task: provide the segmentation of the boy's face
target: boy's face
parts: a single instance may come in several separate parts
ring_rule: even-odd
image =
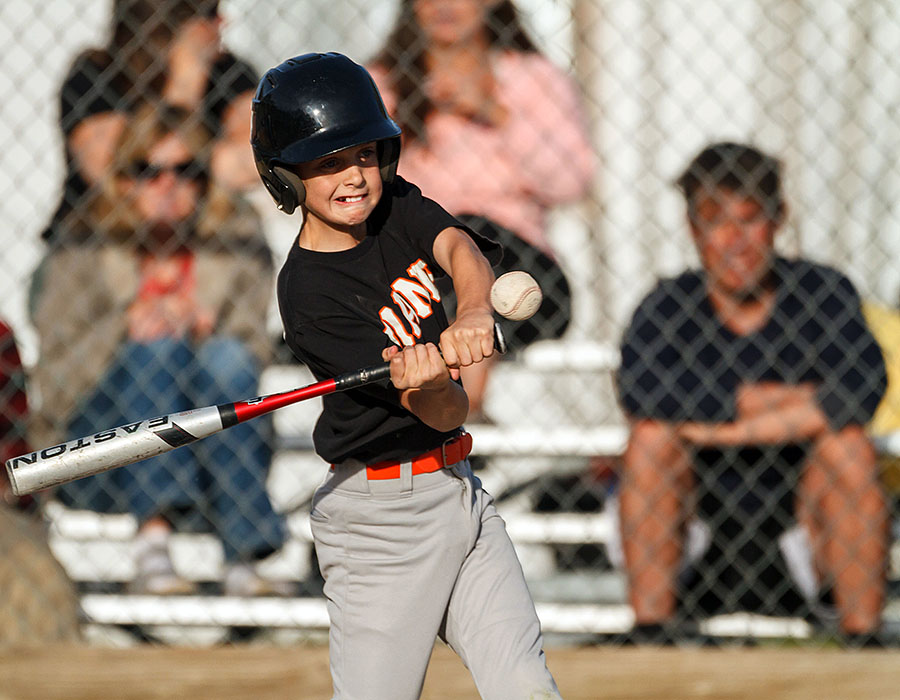
[[[376,144],[372,142],[363,145],[349,148],[313,161],[296,166],[296,171],[305,186],[306,194],[304,205],[308,213],[334,228],[344,230],[358,226],[366,221],[380,200],[383,189]]]
[[[771,268],[774,248],[774,237],[780,222],[772,219],[758,200],[745,194],[722,188],[705,188],[695,193],[690,221],[692,235],[711,287],[730,296],[739,297],[750,295],[760,288]]]

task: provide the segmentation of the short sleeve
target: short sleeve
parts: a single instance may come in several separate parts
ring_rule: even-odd
[[[624,334],[620,349],[621,361],[616,377],[616,384],[622,407],[627,415],[637,418],[649,418],[672,419],[677,415],[678,400],[666,385],[678,360],[678,354],[670,344],[661,340],[662,334],[657,320],[664,311],[667,300],[661,289],[657,288],[641,302]]]
[[[823,275],[824,281],[819,287],[814,300],[823,315],[821,325],[823,333],[818,351],[819,372],[823,378],[817,392],[817,399],[832,429],[837,430],[852,424],[864,425],[872,418],[887,388],[887,378],[883,355],[863,316],[859,296],[850,280],[838,273]]]
[[[432,252],[435,239],[445,229],[455,227],[465,231],[476,243],[481,251],[492,265],[496,265],[502,257],[502,248],[499,243],[478,233],[447,212],[440,204],[424,196],[418,187],[398,176],[390,186],[392,196],[383,198],[382,202],[390,207],[374,215],[384,217],[384,227],[398,230],[424,252],[441,276],[446,274],[433,258]]]

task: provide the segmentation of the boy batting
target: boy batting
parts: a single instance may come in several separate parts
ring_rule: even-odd
[[[390,380],[326,396],[313,436],[318,454],[331,465],[312,501],[311,524],[330,615],[330,654],[334,696],[343,700],[413,700],[419,697],[434,642],[440,636],[462,657],[485,700],[560,697],[546,665],[539,621],[505,525],[468,465],[471,438],[462,428],[469,404],[458,371],[493,354],[493,319],[489,297],[493,274],[487,257],[499,254],[495,245],[468,230],[413,185],[394,175],[401,148],[399,127],[388,117],[379,93],[367,71],[344,56],[334,53],[301,55],[269,70],[261,81],[253,105],[252,144],[261,178],[281,210],[302,212],[302,224],[278,277],[278,299],[286,342],[319,380],[382,359],[390,362]],[[452,279],[458,302],[456,321],[449,326],[434,279],[446,273]]]

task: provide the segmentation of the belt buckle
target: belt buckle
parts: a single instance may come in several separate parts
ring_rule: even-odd
[[[442,468],[446,468],[448,466],[446,449],[449,443],[458,438],[455,437],[446,439],[441,445],[441,454]]]
[[[464,430],[462,433],[446,440],[441,445],[441,450],[442,468],[446,468],[448,465],[447,447],[454,443],[461,441],[463,437],[466,434]]]

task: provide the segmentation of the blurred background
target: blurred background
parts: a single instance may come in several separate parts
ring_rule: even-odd
[[[781,160],[788,215],[776,244],[781,253],[836,267],[850,279],[863,300],[891,318],[900,305],[900,5],[890,0],[516,0],[521,27],[548,64],[551,86],[569,84],[576,99],[563,115],[536,122],[535,129],[580,130],[588,153],[558,153],[527,198],[539,201],[538,250],[551,258],[568,283],[569,317],[563,328],[524,343],[491,369],[474,433],[475,466],[510,529],[548,637],[559,642],[621,643],[635,622],[627,600],[616,495],[628,430],[614,387],[621,338],[637,305],[659,280],[698,265],[675,179],[703,146],[718,141],[748,142]],[[112,52],[113,3],[100,0],[7,0],[0,4],[0,250],[0,313],[15,335],[29,405],[9,429],[34,449],[73,437],[72,417],[101,379],[85,379],[66,414],[55,394],[81,385],[69,379],[103,348],[112,355],[119,344],[101,293],[82,293],[75,264],[53,255],[86,252],[100,270],[103,245],[122,242],[95,211],[83,231],[64,220],[67,195],[73,208],[92,206],[91,187],[115,210],[128,201],[117,178],[153,179],[154,142],[141,152],[143,171],[116,170],[123,138],[117,131],[96,181],[71,189],[80,121],[117,110],[136,114],[145,99],[130,59],[151,41],[139,24]],[[267,529],[251,563],[260,588],[228,589],[229,533],[209,516],[175,528],[166,544],[175,577],[186,589],[139,588],[141,521],[122,499],[92,509],[48,491],[30,503],[10,504],[3,539],[27,537],[47,556],[42,569],[32,553],[19,560],[10,542],[0,546],[2,579],[28,590],[5,623],[8,639],[79,635],[101,642],[230,640],[258,634],[287,640],[324,634],[327,619],[307,521],[308,502],[326,467],[311,450],[316,400],[279,411],[259,432],[270,452],[262,469],[268,503],[246,503],[240,481],[220,485],[253,521],[278,515],[286,530]],[[219,77],[241,112],[233,118],[227,106],[216,108],[203,183],[220,176],[244,222],[206,234],[204,251],[241,256],[262,266],[253,280],[223,275],[228,315],[252,297],[257,324],[245,333],[268,348],[254,355],[254,388],[263,395],[312,382],[310,373],[285,353],[272,292],[276,273],[300,222],[277,212],[255,176],[248,146],[235,146],[238,165],[216,160],[215,141],[248,134],[244,96],[263,72],[288,57],[308,52],[339,51],[370,67],[381,60],[402,8],[395,0],[220,0],[213,62],[226,52],[237,60]],[[817,590],[803,613],[776,615],[735,608],[676,628],[677,639],[802,639],[826,645],[838,628],[825,590]],[[883,622],[888,632],[900,625],[900,479],[892,458],[900,454],[899,421],[869,425],[879,454],[883,491],[890,515]],[[184,22],[209,18],[209,2],[197,0],[195,17],[151,15],[143,21],[170,26],[168,42],[141,70],[166,73]],[[71,616],[54,630],[39,629],[37,612],[50,597]],[[551,93],[534,84],[535,111],[566,104],[569,92]],[[88,49],[108,49],[108,57],[73,77],[73,67]],[[377,79],[383,87],[413,64],[397,55]],[[246,461],[242,442],[230,457],[196,455],[201,471],[211,462]],[[149,417],[124,398],[118,407],[124,422]],[[204,357],[199,351],[174,369],[196,376]],[[555,186],[581,167],[584,175],[566,192]],[[504,228],[514,228],[490,211],[454,211],[483,216]],[[124,73],[128,87],[119,91],[110,75]],[[189,115],[208,107],[184,100]],[[97,416],[90,431],[114,425]],[[93,283],[90,262],[78,274]],[[137,360],[121,367],[144,372]],[[169,87],[146,87],[164,97]],[[236,176],[249,163],[250,179]],[[94,334],[95,347],[79,343]]]

